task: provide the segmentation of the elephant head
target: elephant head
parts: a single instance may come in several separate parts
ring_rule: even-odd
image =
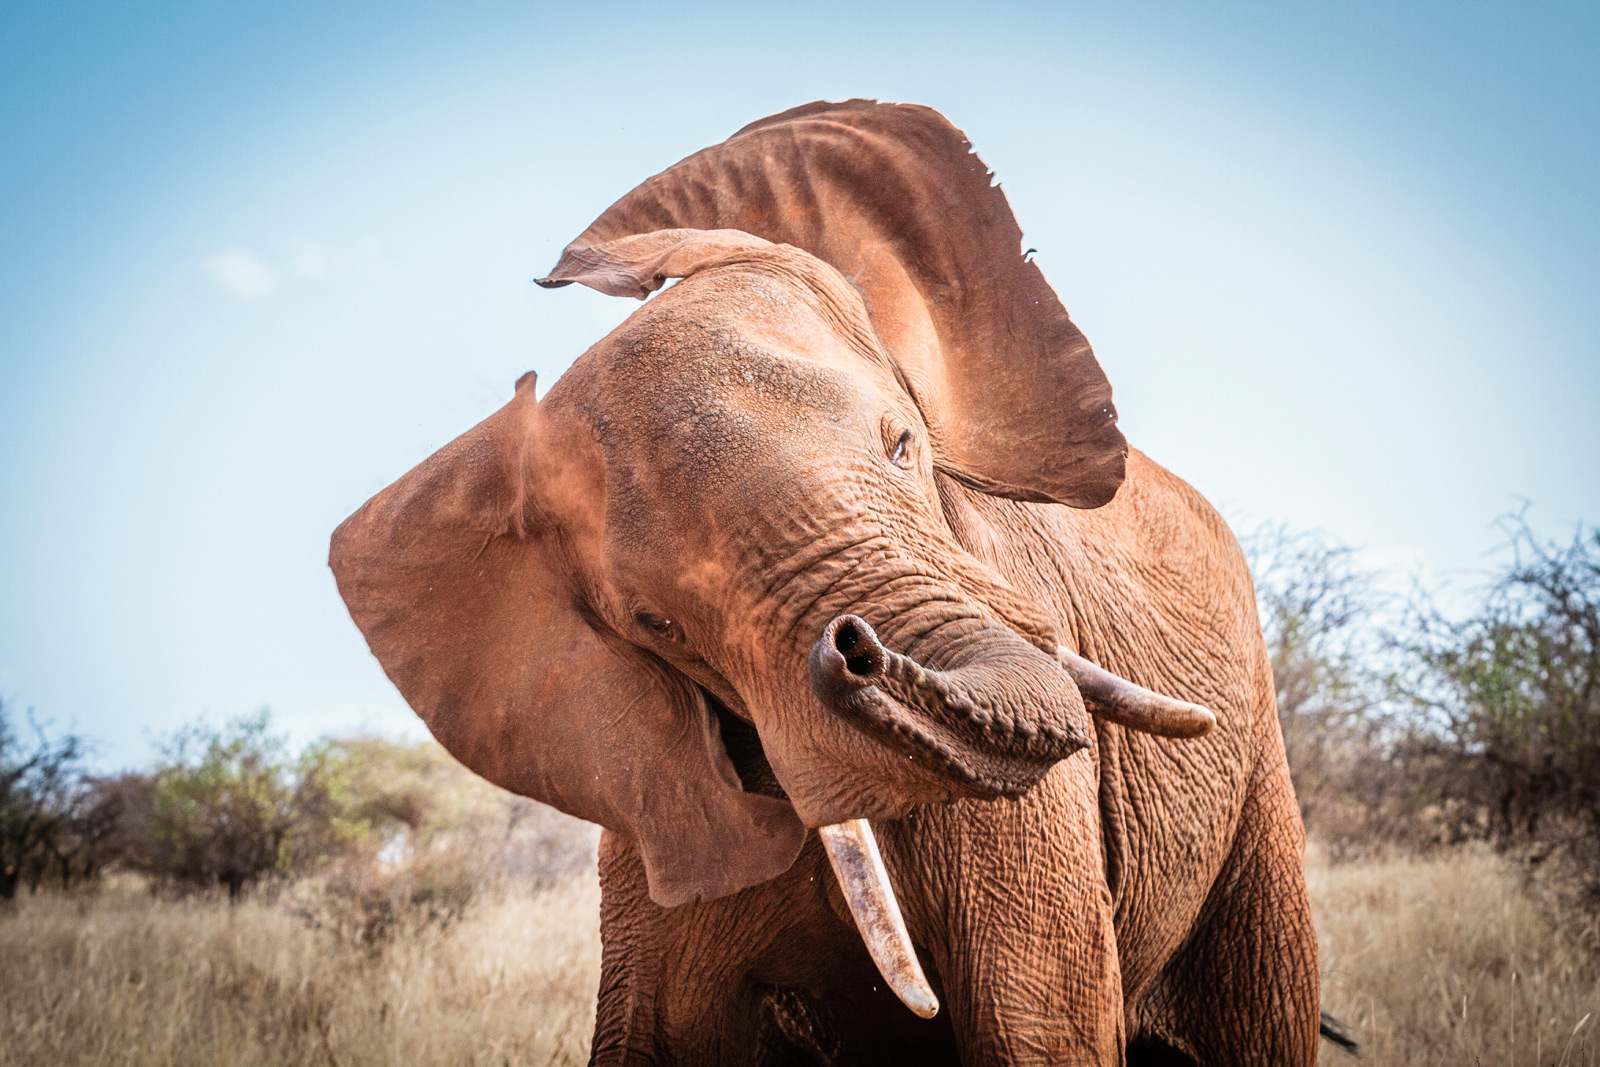
[[[837,832],[823,834],[869,941],[905,935],[873,932],[864,911],[894,909],[862,819],[900,816],[914,804],[1024,793],[1055,763],[1094,743],[1085,705],[1168,734],[1204,730],[1206,713],[1129,686],[1063,650],[1053,624],[962,545],[948,514],[954,483],[1014,499],[1094,508],[1111,500],[1122,480],[1125,451],[1108,384],[1088,344],[1020,246],[1020,231],[1002,194],[959,132],[931,109],[855,102],[807,106],[757,123],[649,180],[613,206],[566,249],[543,286],[573,283],[640,298],[680,278],[577,360],[541,400],[526,375],[509,404],[369,501],[335,532],[330,559],[344,600],[388,675],[449,751],[491,781],[612,829],[639,849],[653,899],[664,905],[717,897],[774,877],[794,862],[807,827],[856,826],[855,861]]]

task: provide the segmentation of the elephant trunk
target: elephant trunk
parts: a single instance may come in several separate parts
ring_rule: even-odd
[[[1023,793],[1055,762],[1090,744],[1085,707],[1104,718],[1153,735],[1180,738],[1202,736],[1216,725],[1209,709],[1158,694],[1108,672],[1060,646],[1053,661],[1025,642],[999,640],[1000,654],[974,657],[948,671],[934,670],[884,646],[871,626],[858,616],[843,614],[829,623],[811,650],[808,666],[812,690],[823,705],[916,758],[925,758],[967,784],[1005,796]],[[940,1008],[912,945],[869,822],[859,819],[820,827],[818,831],[843,895],[868,952],[887,984],[913,1013],[930,1019]]]
[[[1049,658],[1005,629],[988,635],[984,651],[947,670],[937,670],[885,647],[867,621],[853,614],[832,619],[811,651],[808,666],[812,690],[823,705],[872,734],[983,792],[1011,796],[1023,794],[1056,762],[1093,743],[1085,711],[1134,730],[1170,738],[1199,738],[1216,726],[1216,714],[1201,706],[1165,696],[1116,676],[1061,646]]]
[[[842,615],[830,622],[812,649],[808,667],[813,692],[824,706],[877,737],[984,793],[1013,796],[1026,792],[1054,763],[1093,744],[1083,701],[1066,673],[1053,661],[1008,631],[998,628],[985,652],[947,670],[935,670],[884,646],[871,626],[856,615]]]

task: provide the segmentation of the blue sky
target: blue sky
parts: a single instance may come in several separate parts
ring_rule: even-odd
[[[1600,11],[1589,4],[840,5],[773,11],[688,5],[169,5],[7,4],[0,16],[0,529],[0,696],[99,738],[105,766],[142,762],[150,738],[202,713],[223,717],[268,704],[297,738],[348,728],[419,731],[346,617],[324,564],[327,534],[368,496],[505,401],[523,370],[549,381],[634,305],[571,288],[545,293],[528,283],[591,218],[638,181],[755,118],[811,99],[867,96],[935,105],[966,131],[1003,183],[1043,269],[1098,349],[1131,441],[1195,484],[1241,526],[1276,518],[1360,545],[1372,563],[1435,577],[1482,567],[1496,516],[1530,499],[1535,527],[1556,535],[1600,513]]]

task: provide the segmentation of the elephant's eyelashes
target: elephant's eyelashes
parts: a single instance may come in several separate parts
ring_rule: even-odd
[[[899,436],[889,456],[891,462],[900,467],[909,469],[911,465],[909,454],[909,448],[912,436],[910,430],[905,430]]]
[[[634,620],[641,627],[660,637],[677,640],[680,632],[672,620],[648,611],[641,610],[635,613]]]

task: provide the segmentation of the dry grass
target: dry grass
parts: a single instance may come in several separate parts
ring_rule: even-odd
[[[450,927],[413,929],[378,954],[303,923],[282,903],[249,900],[231,908],[224,899],[160,900],[125,884],[80,897],[46,895],[20,900],[14,914],[0,916],[0,1065],[160,1065],[201,1067],[312,1064],[345,1067],[367,1065],[561,1064],[586,1062],[598,976],[598,886],[592,877],[536,894],[494,893]]]
[[[1577,942],[1575,925],[1554,907],[1524,890],[1519,873],[1487,850],[1459,849],[1426,857],[1400,856],[1334,865],[1313,849],[1309,874],[1321,940],[1325,1008],[1341,1019],[1362,1043],[1362,1063],[1378,1065],[1538,1065],[1590,1065],[1599,1063],[1600,983],[1595,959]],[[1342,1067],[1355,1061],[1325,1044],[1321,1063]]]
[[[597,891],[592,875],[540,893],[490,892],[458,924],[410,929],[379,953],[308,926],[282,901],[158,900],[128,884],[110,884],[97,894],[27,898],[0,919],[0,1065],[196,1065],[559,1064],[585,1061],[598,974]],[[1523,892],[1515,871],[1486,852],[1459,851],[1430,858],[1399,857],[1334,865],[1314,851],[1310,875],[1323,941],[1326,1005],[1363,1041],[1362,1063],[1384,1065],[1599,1065],[1600,996],[1595,969],[1548,908]],[[1326,1045],[1323,1063],[1342,1066],[1355,1063]]]

